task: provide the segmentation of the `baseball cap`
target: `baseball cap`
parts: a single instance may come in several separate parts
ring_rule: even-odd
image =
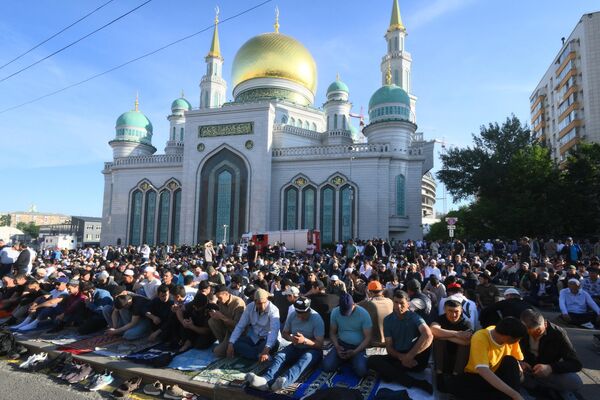
[[[293,304],[294,308],[296,312],[301,313],[309,312],[310,310],[311,300],[305,297],[299,297]]]
[[[580,286],[581,282],[577,279],[576,278],[572,278],[568,280],[569,285],[570,284],[572,283],[578,285],[576,286]]]
[[[104,280],[109,278],[109,273],[105,271],[99,272],[101,273],[96,274],[95,278],[98,280]]]
[[[298,288],[294,286],[290,286],[288,289],[282,292],[282,295],[286,295],[284,296],[291,295],[297,296],[301,293],[300,292]]]
[[[68,283],[69,281],[70,280],[66,277],[62,276],[55,280],[57,281],[54,282],[63,283]]]
[[[73,279],[69,280],[68,285],[71,286],[79,286],[80,282],[78,281],[80,280]]]
[[[458,283],[452,283],[448,285],[447,288],[461,288],[462,286]]]
[[[265,290],[261,288],[258,288],[254,294],[254,299],[255,301],[260,300],[267,300],[270,295],[270,293]]]
[[[339,301],[339,305],[340,313],[344,316],[348,316],[352,313],[354,302],[352,296],[347,293],[343,293],[340,297]]]
[[[383,288],[380,282],[375,280],[368,283],[368,290],[371,291],[379,291],[383,290]]]
[[[504,296],[511,295],[521,296],[518,290],[514,288],[509,288],[504,291]]]
[[[134,276],[134,271],[129,269],[128,269],[124,271],[123,275],[126,276]]]
[[[576,270],[576,267],[574,265],[570,265],[565,268],[571,270]]]
[[[152,266],[147,266],[144,268],[144,272],[154,272],[157,270]]]
[[[336,275],[332,275],[331,277],[331,281],[339,281],[339,277]]]

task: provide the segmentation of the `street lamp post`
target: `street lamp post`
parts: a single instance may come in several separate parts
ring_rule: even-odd
[[[226,237],[227,239],[227,231],[228,225],[226,224],[223,225],[224,230],[223,237],[223,243],[226,244],[227,244]]]

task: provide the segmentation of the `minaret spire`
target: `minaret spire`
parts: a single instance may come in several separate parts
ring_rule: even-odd
[[[277,6],[275,8],[275,16],[274,31],[275,33],[279,33],[279,10]]]
[[[139,110],[139,94],[140,93],[136,92],[136,96],[134,104],[134,111],[138,112]]]
[[[215,6],[215,14],[214,27],[213,36],[210,49],[207,57],[221,58],[219,37],[218,32],[219,15],[220,11],[219,6]]]
[[[398,0],[393,0],[393,5],[391,17],[390,22],[390,24],[387,31],[389,32],[393,31],[398,30],[405,32],[406,32],[406,28],[404,26],[402,22],[399,5],[398,4]]]

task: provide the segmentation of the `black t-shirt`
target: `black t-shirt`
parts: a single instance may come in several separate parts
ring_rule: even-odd
[[[187,304],[186,303],[184,313],[184,318],[188,319],[188,318],[192,320],[193,324],[198,327],[208,327],[208,321],[210,317],[208,315],[207,309],[205,306],[197,308],[193,306],[193,302],[191,302]]]
[[[173,301],[171,300],[165,301],[167,302],[162,301],[157,297],[152,300],[149,307],[149,312],[153,315],[158,317],[161,319],[161,323],[166,321],[172,313],[171,308]]]
[[[250,244],[247,248],[247,255],[248,261],[253,262],[257,250],[256,246],[251,246]]]
[[[131,314],[134,316],[144,316],[147,311],[148,311],[150,304],[150,300],[145,297],[141,296],[132,296],[133,301],[132,303],[131,310]]]
[[[442,314],[436,318],[435,322],[439,324],[442,329],[456,331],[473,331],[473,327],[470,321],[462,315],[459,320],[455,323],[453,323],[447,319],[446,315]]]

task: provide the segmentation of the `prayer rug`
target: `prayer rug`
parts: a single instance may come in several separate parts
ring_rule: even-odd
[[[245,375],[250,372],[260,374],[268,367],[268,363],[262,364],[254,360],[250,360],[239,357],[234,358],[225,358],[218,360],[211,364],[197,375],[192,378],[192,380],[206,383],[241,387],[244,383]]]
[[[201,350],[195,349],[191,349],[183,353],[176,356],[168,366],[168,368],[183,371],[198,371],[206,368],[219,358],[212,352],[215,346],[211,346],[209,349]]]
[[[57,350],[68,352],[76,355],[81,354],[89,353],[95,351],[96,348],[102,348],[115,343],[123,341],[123,339],[119,336],[103,334],[102,335],[96,336],[89,338],[84,339],[67,345],[59,346]]]
[[[145,338],[136,340],[130,341],[126,340],[108,344],[104,346],[97,346],[94,351],[95,354],[107,357],[116,358],[123,358],[132,353],[142,351],[153,347],[159,344],[159,342],[150,342]]]

